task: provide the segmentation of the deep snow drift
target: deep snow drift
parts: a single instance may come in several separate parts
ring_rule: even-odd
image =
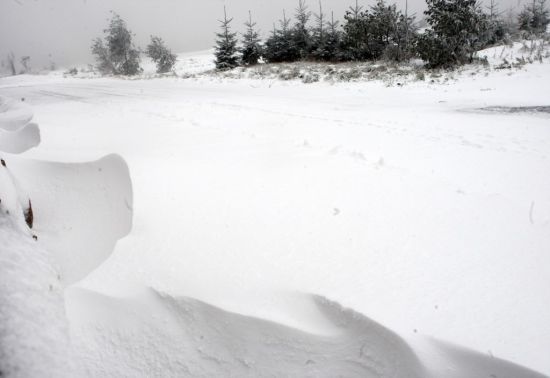
[[[124,162],[117,156],[109,156],[97,162],[76,164],[42,162],[26,160],[4,152],[22,152],[38,144],[40,137],[38,126],[30,122],[33,116],[31,109],[23,103],[0,96],[0,155],[2,162],[0,171],[0,375],[11,377],[73,377],[79,375],[80,366],[73,361],[73,348],[70,341],[69,324],[65,310],[64,289],[66,285],[81,280],[103,262],[112,251],[115,242],[130,231],[132,194],[128,170]],[[32,202],[35,208],[32,218],[26,216]]]
[[[546,106],[544,92],[550,85],[550,67],[546,61],[511,70],[475,69],[430,82],[415,82],[403,87],[389,87],[380,82],[305,85],[267,80],[224,80],[217,78],[135,80],[62,78],[61,74],[0,79],[0,94],[33,104],[43,142],[24,157],[65,162],[52,164],[10,157],[10,166],[33,199],[39,242],[59,263],[69,285],[64,294],[73,359],[81,376],[276,376],[451,377],[543,377],[539,374],[498,358],[503,358],[548,374],[550,279],[550,160],[550,119],[547,113],[483,111],[487,108]],[[84,164],[112,152],[125,157],[133,174],[134,206],[126,166],[117,156]],[[429,338],[426,334],[480,351],[475,352]],[[66,203],[53,211],[65,195]]]

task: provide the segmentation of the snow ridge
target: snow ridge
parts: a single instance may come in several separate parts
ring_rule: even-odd
[[[339,305],[322,297],[304,295],[303,301],[312,301],[322,315],[334,325],[338,332],[331,335],[309,333],[273,322],[229,312],[190,297],[175,297],[150,289],[135,298],[115,298],[76,288],[69,291],[68,310],[79,345],[80,358],[90,376],[191,376],[198,377],[231,375],[244,377],[275,376],[307,377],[344,375],[362,377],[425,377],[422,367],[414,353],[404,341],[392,332],[352,310],[344,309]],[[110,349],[98,353],[100,344]],[[127,366],[134,366],[135,372],[126,371]],[[119,321],[124,313],[124,325]]]
[[[178,376],[201,377],[221,376],[258,377],[331,377],[336,376],[378,378],[432,378],[440,377],[457,378],[493,376],[504,378],[543,378],[543,375],[505,361],[435,340],[419,338],[407,340],[365,316],[321,296],[302,295],[301,301],[311,302],[330,325],[327,329],[314,333],[260,318],[227,311],[193,298],[173,296],[149,288],[131,297],[114,297],[79,288],[70,288],[67,295],[67,308],[77,352],[76,360],[83,366],[88,376],[119,377]]]

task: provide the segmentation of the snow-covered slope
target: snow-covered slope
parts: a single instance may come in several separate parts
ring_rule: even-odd
[[[382,82],[302,84],[298,82],[164,78],[152,80],[80,79],[54,76],[0,79],[0,93],[32,104],[41,126],[42,144],[25,154],[27,158],[66,162],[47,169],[41,163],[11,159],[31,197],[44,195],[35,207],[39,240],[54,254],[78,253],[103,245],[110,248],[129,230],[127,168],[116,156],[68,169],[64,164],[94,160],[112,152],[124,157],[131,168],[135,201],[133,228],[99,268],[64,292],[74,360],[86,376],[257,376],[476,377],[543,377],[500,357],[548,374],[550,295],[547,288],[550,277],[550,162],[550,118],[545,109],[545,88],[550,87],[550,65],[538,62],[511,70],[465,71],[448,80],[418,81],[403,87],[388,87]],[[68,205],[55,215],[39,183],[66,190]],[[63,246],[62,232],[39,219],[40,210],[62,225],[72,243]],[[70,282],[82,277],[107,256],[107,252],[85,266]],[[100,226],[86,204],[107,216]],[[80,256],[66,270],[79,269]],[[467,350],[432,338],[463,345]]]

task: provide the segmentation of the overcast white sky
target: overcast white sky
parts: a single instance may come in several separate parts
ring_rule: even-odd
[[[136,45],[144,47],[151,34],[162,36],[173,51],[179,52],[209,49],[214,43],[214,34],[218,27],[217,19],[223,16],[223,6],[226,5],[229,15],[234,17],[233,25],[236,31],[242,31],[242,24],[248,16],[248,10],[251,10],[265,36],[271,29],[273,22],[281,17],[283,8],[292,15],[298,0],[102,0],[0,0],[0,59],[4,58],[8,51],[12,51],[19,57],[25,55],[31,56],[31,64],[36,68],[40,68],[52,60],[61,66],[79,63],[92,63],[93,59],[89,52],[92,39],[101,35],[106,25],[110,10],[117,12],[126,20],[130,28],[136,35]],[[348,7],[354,4],[356,0],[322,0],[323,8],[327,13],[333,10],[336,18],[341,18]],[[417,12],[417,18],[421,18],[425,0],[409,0],[409,8]],[[501,9],[516,6],[521,0],[500,0]],[[318,0],[307,0],[309,6],[312,11],[318,10]],[[360,5],[372,6],[376,0],[359,0]],[[396,0],[398,7],[404,8],[405,0]]]

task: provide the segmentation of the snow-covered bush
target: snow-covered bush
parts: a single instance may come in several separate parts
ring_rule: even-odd
[[[20,72],[21,74],[30,73],[31,71],[30,60],[30,56],[23,56],[20,60],[20,61],[22,68]]]
[[[9,69],[12,76],[16,75],[15,61],[15,57],[12,51],[7,56],[7,65]]]
[[[132,41],[133,34],[129,31],[125,22],[118,14],[114,13],[105,32],[105,42],[101,38],[97,38],[93,41],[92,48],[92,54],[95,55],[98,65],[98,69],[103,73],[107,73],[117,75],[135,75],[141,72],[139,50],[136,49]]]
[[[175,64],[177,59],[177,56],[171,52],[171,50],[166,47],[163,40],[159,37],[155,36],[151,36],[151,43],[147,46],[146,51],[147,56],[149,56],[157,66],[157,73],[165,73],[171,71]]]

